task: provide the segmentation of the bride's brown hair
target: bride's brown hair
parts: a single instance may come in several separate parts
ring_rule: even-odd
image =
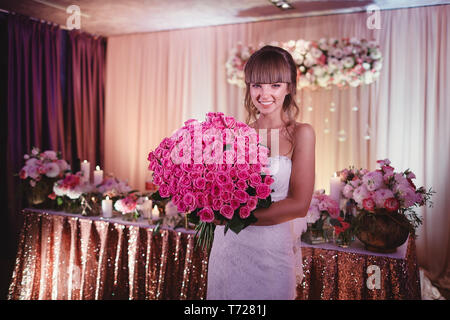
[[[252,102],[250,91],[250,86],[252,83],[265,84],[275,83],[279,82],[283,83],[287,83],[287,87],[288,93],[285,98],[282,107],[288,118],[287,122],[283,121],[286,129],[291,127],[293,124],[295,128],[295,122],[300,112],[299,108],[295,101],[297,85],[297,68],[291,54],[287,51],[279,47],[267,45],[253,53],[247,62],[244,69],[246,87],[246,91],[244,105],[247,112],[247,117],[246,121],[248,125],[253,119],[256,120],[259,112]],[[293,130],[286,130],[292,147],[294,146]]]

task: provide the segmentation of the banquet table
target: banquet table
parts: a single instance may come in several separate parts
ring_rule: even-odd
[[[158,231],[145,220],[130,223],[118,217],[107,219],[46,210],[23,209],[24,223],[19,240],[16,262],[9,289],[8,299],[82,300],[107,299],[197,300],[206,298],[207,282],[208,252],[195,247],[195,231],[188,229],[163,227]],[[310,245],[302,243],[304,278],[297,288],[298,299],[420,299],[419,271],[417,266],[414,239],[410,239],[393,254],[379,254],[366,251],[360,242],[356,241],[348,248],[341,248],[332,244]],[[368,277],[375,277],[368,271],[378,268],[379,285],[367,285]]]

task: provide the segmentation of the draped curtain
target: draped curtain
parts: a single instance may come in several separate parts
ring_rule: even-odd
[[[389,158],[398,171],[409,169],[416,173],[416,185],[436,190],[433,209],[422,208],[417,211],[425,217],[417,242],[420,264],[437,286],[450,289],[450,218],[447,212],[450,200],[445,194],[450,187],[449,153],[450,145],[450,120],[448,78],[450,67],[448,61],[450,25],[447,18],[450,14],[450,5],[380,11],[380,29],[368,29],[369,16],[367,12],[279,20],[108,37],[105,109],[105,169],[120,178],[127,179],[135,188],[142,189],[148,176],[148,152],[156,147],[163,137],[168,136],[190,118],[203,120],[206,112],[220,111],[244,121],[244,90],[227,83],[225,64],[230,50],[240,42],[245,45],[302,39],[309,40],[350,37],[373,39],[379,44],[385,61],[377,83],[356,88],[312,91],[305,89],[298,93],[301,114],[298,120],[312,124],[316,132],[316,189],[324,188],[329,191],[330,178],[334,172],[352,165],[374,170],[378,159]]]
[[[103,144],[104,72],[106,40],[75,31],[67,32],[55,25],[35,20],[16,14],[7,14],[7,43],[2,44],[8,49],[7,89],[4,106],[2,103],[2,126],[5,130],[6,149],[1,156],[6,183],[7,189],[2,196],[3,203],[7,203],[8,209],[3,211],[6,223],[2,225],[2,234],[7,235],[7,245],[2,247],[2,256],[15,253],[16,238],[22,224],[22,217],[19,213],[24,204],[22,195],[18,188],[19,178],[13,175],[19,172],[24,163],[23,155],[30,152],[32,147],[36,146],[43,150],[61,151],[63,158],[69,161],[75,171],[79,167],[79,159],[86,159],[95,164],[103,164]]]

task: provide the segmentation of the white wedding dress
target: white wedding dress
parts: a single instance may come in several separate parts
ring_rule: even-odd
[[[224,226],[216,226],[213,243],[209,258],[208,271],[207,300],[288,300],[295,299],[297,283],[301,282],[303,275],[301,250],[300,245],[300,234],[306,227],[305,218],[300,218],[287,222],[270,226],[249,226],[237,234],[230,230],[224,236]],[[291,159],[285,156],[269,157],[272,177],[274,178],[272,197],[272,201],[279,201],[287,197],[292,165]]]

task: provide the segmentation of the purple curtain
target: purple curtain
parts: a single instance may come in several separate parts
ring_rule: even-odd
[[[9,14],[7,18],[7,46],[8,50],[7,91],[5,116],[7,120],[1,120],[6,126],[6,151],[1,155],[2,162],[6,163],[5,173],[7,190],[5,202],[9,205],[1,232],[8,244],[2,248],[3,255],[15,255],[17,236],[22,224],[22,215],[19,214],[25,203],[18,187],[19,179],[15,175],[24,164],[23,155],[29,152],[34,145],[43,150],[51,149],[61,151],[64,158],[70,162],[73,170],[78,170],[80,159],[86,159],[95,164],[103,165],[104,140],[103,136],[104,90],[104,72],[106,45],[106,38],[96,37],[76,31],[67,32],[54,25],[38,21],[16,14]]]
[[[67,57],[71,63],[68,65],[67,90],[67,104],[68,114],[66,124],[67,130],[68,156],[70,150],[72,158],[75,156],[80,160],[87,160],[94,165],[103,165],[104,127],[104,96],[105,58],[106,44],[104,38],[95,38],[90,35],[76,31],[71,31],[68,36]]]

